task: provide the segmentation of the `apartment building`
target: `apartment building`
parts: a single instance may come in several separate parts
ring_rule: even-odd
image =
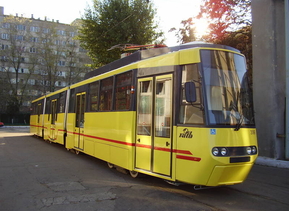
[[[7,108],[12,105],[20,107],[13,112],[29,112],[31,101],[47,93],[52,92],[79,81],[83,79],[85,73],[89,71],[90,60],[84,49],[81,48],[79,42],[76,38],[77,34],[77,29],[81,20],[76,20],[70,24],[65,24],[61,23],[57,20],[49,20],[45,17],[42,19],[33,17],[32,14],[30,18],[17,14],[13,15],[4,15],[4,7],[0,7],[0,81],[1,85],[0,96],[0,114],[6,112]]]

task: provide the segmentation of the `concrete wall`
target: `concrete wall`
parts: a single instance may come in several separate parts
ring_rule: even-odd
[[[254,105],[260,155],[280,159],[284,159],[285,153],[285,138],[277,138],[277,134],[285,134],[285,79],[286,75],[285,64],[285,33],[284,0],[252,0],[252,8],[253,28],[252,32],[253,42],[253,79]]]

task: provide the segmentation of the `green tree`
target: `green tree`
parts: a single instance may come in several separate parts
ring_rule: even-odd
[[[150,44],[162,35],[162,33],[157,31],[157,26],[154,20],[156,12],[151,2],[147,0],[93,0],[93,6],[87,9],[82,19],[83,23],[80,32],[79,38],[82,44],[83,48],[87,50],[89,55],[93,61],[95,66],[98,67],[109,63],[120,58],[120,49],[116,49],[108,51],[111,47],[120,44],[140,44],[138,45]]]
[[[194,41],[196,40],[195,31],[193,20],[194,19],[190,18],[189,19],[181,21],[182,27],[177,30],[175,27],[170,29],[169,32],[175,32],[175,36],[176,36],[178,40],[176,41],[181,44],[182,44]]]

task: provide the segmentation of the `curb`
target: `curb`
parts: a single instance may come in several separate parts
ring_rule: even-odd
[[[273,167],[282,168],[289,168],[289,161],[281,160],[277,160],[272,158],[264,157],[260,157],[260,156],[256,159],[255,164],[260,165]]]
[[[28,128],[31,126],[7,126],[5,125],[0,128]]]

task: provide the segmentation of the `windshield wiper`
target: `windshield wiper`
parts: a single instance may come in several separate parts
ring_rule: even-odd
[[[241,127],[242,124],[244,120],[244,116],[243,115],[239,113],[240,117],[239,119],[236,118],[238,121],[234,130],[234,131],[238,131]]]
[[[231,116],[233,116],[237,121],[236,126],[234,130],[234,131],[238,131],[241,127],[242,123],[243,125],[244,119],[244,115],[239,112],[238,110],[237,103],[233,103],[231,100],[231,104],[230,106],[231,110],[232,110],[238,113],[239,117],[238,118],[235,114],[234,116],[231,112]]]

